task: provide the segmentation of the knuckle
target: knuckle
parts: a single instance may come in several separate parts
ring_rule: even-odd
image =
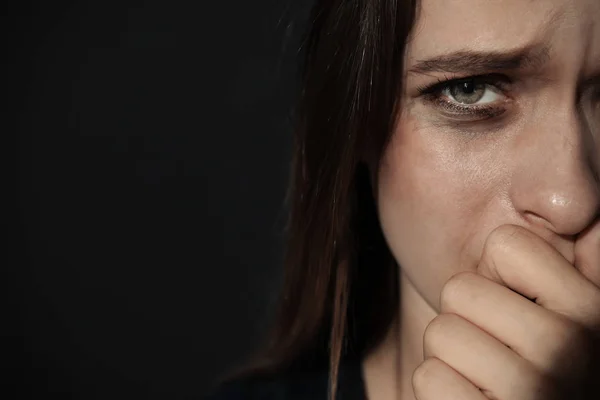
[[[433,350],[438,339],[442,335],[444,323],[438,315],[429,323],[425,329],[423,336],[424,347],[429,350]]]
[[[465,290],[465,285],[473,284],[478,278],[477,273],[470,271],[463,271],[454,275],[446,282],[441,291],[440,296],[440,306],[441,310],[448,311],[455,310],[459,305],[461,300],[464,296]]]
[[[440,369],[443,368],[442,361],[436,358],[427,358],[424,362],[419,365],[414,371],[411,378],[413,389],[417,398],[422,398],[426,393],[428,386],[434,381],[439,374]]]
[[[501,225],[493,230],[488,236],[484,246],[484,250],[483,251],[484,255],[493,260],[505,253],[511,248],[513,243],[521,239],[525,233],[523,232],[523,228],[515,225]]]
[[[509,242],[513,240],[518,240],[527,234],[527,230],[521,226],[509,224],[497,226],[490,234],[489,237],[493,240],[500,244]]]
[[[482,268],[497,279],[503,281],[500,270],[508,266],[515,265],[516,261],[523,257],[523,252],[537,252],[543,250],[543,246],[540,245],[539,239],[534,235],[521,226],[513,225],[501,225],[493,230],[487,237],[483,247],[481,259],[478,269]],[[503,273],[510,272],[511,268]]]
[[[460,321],[460,317],[454,314],[446,314],[442,313],[435,317],[426,327],[423,337],[424,354],[434,356],[439,354],[439,349],[443,346],[444,342],[448,337],[448,331]]]

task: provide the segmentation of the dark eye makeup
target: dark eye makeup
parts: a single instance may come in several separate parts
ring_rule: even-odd
[[[478,120],[484,120],[502,115],[507,110],[506,103],[507,94],[511,81],[507,76],[499,74],[488,74],[458,78],[446,78],[428,86],[418,87],[418,91],[425,100],[448,116],[455,119]],[[482,104],[477,104],[488,92],[502,99],[501,100]]]

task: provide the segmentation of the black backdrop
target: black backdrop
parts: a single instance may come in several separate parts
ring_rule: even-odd
[[[10,233],[8,257],[4,268],[3,357],[3,390],[11,399],[48,398],[83,399],[174,399],[201,397],[222,373],[243,359],[260,340],[271,314],[281,276],[282,230],[285,220],[284,198],[290,152],[290,113],[294,93],[296,54],[308,6],[295,0],[177,1],[80,0],[13,4],[3,11],[8,71],[9,117],[16,123],[17,189],[16,226]]]

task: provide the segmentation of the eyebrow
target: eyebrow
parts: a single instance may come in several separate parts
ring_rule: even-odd
[[[459,73],[478,73],[482,71],[502,71],[528,69],[532,70],[540,68],[550,59],[550,46],[530,46],[528,47],[506,51],[481,51],[463,50],[446,54],[423,60],[419,60],[408,71],[411,73],[424,74],[434,72]]]

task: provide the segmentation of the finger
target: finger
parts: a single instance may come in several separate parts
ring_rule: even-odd
[[[436,358],[429,358],[422,363],[414,372],[412,378],[413,391],[417,400],[487,400],[487,397],[474,385],[468,380],[442,361]]]
[[[570,319],[587,327],[596,326],[600,317],[600,290],[563,257],[557,250],[538,236],[521,227],[512,225],[504,225],[494,230],[487,238],[477,272],[515,291],[551,311],[564,315]]]
[[[578,236],[575,246],[575,267],[588,279],[597,286],[600,287],[600,218],[598,218],[595,223]]]
[[[496,399],[525,400],[544,398],[538,396],[548,390],[551,383],[529,363],[496,339],[461,317],[454,314],[439,314],[427,327],[424,336],[424,350],[425,358],[434,357],[439,359],[447,364],[479,388],[490,397]]]
[[[578,325],[530,301],[506,287],[478,274],[471,272],[463,272],[452,277],[444,286],[441,293],[441,312],[455,314],[475,325],[509,347],[543,373],[568,378],[579,375],[585,367],[586,351],[582,338],[583,332]],[[580,360],[580,363],[569,362],[567,367],[557,372],[556,357],[566,354],[573,360]]]

